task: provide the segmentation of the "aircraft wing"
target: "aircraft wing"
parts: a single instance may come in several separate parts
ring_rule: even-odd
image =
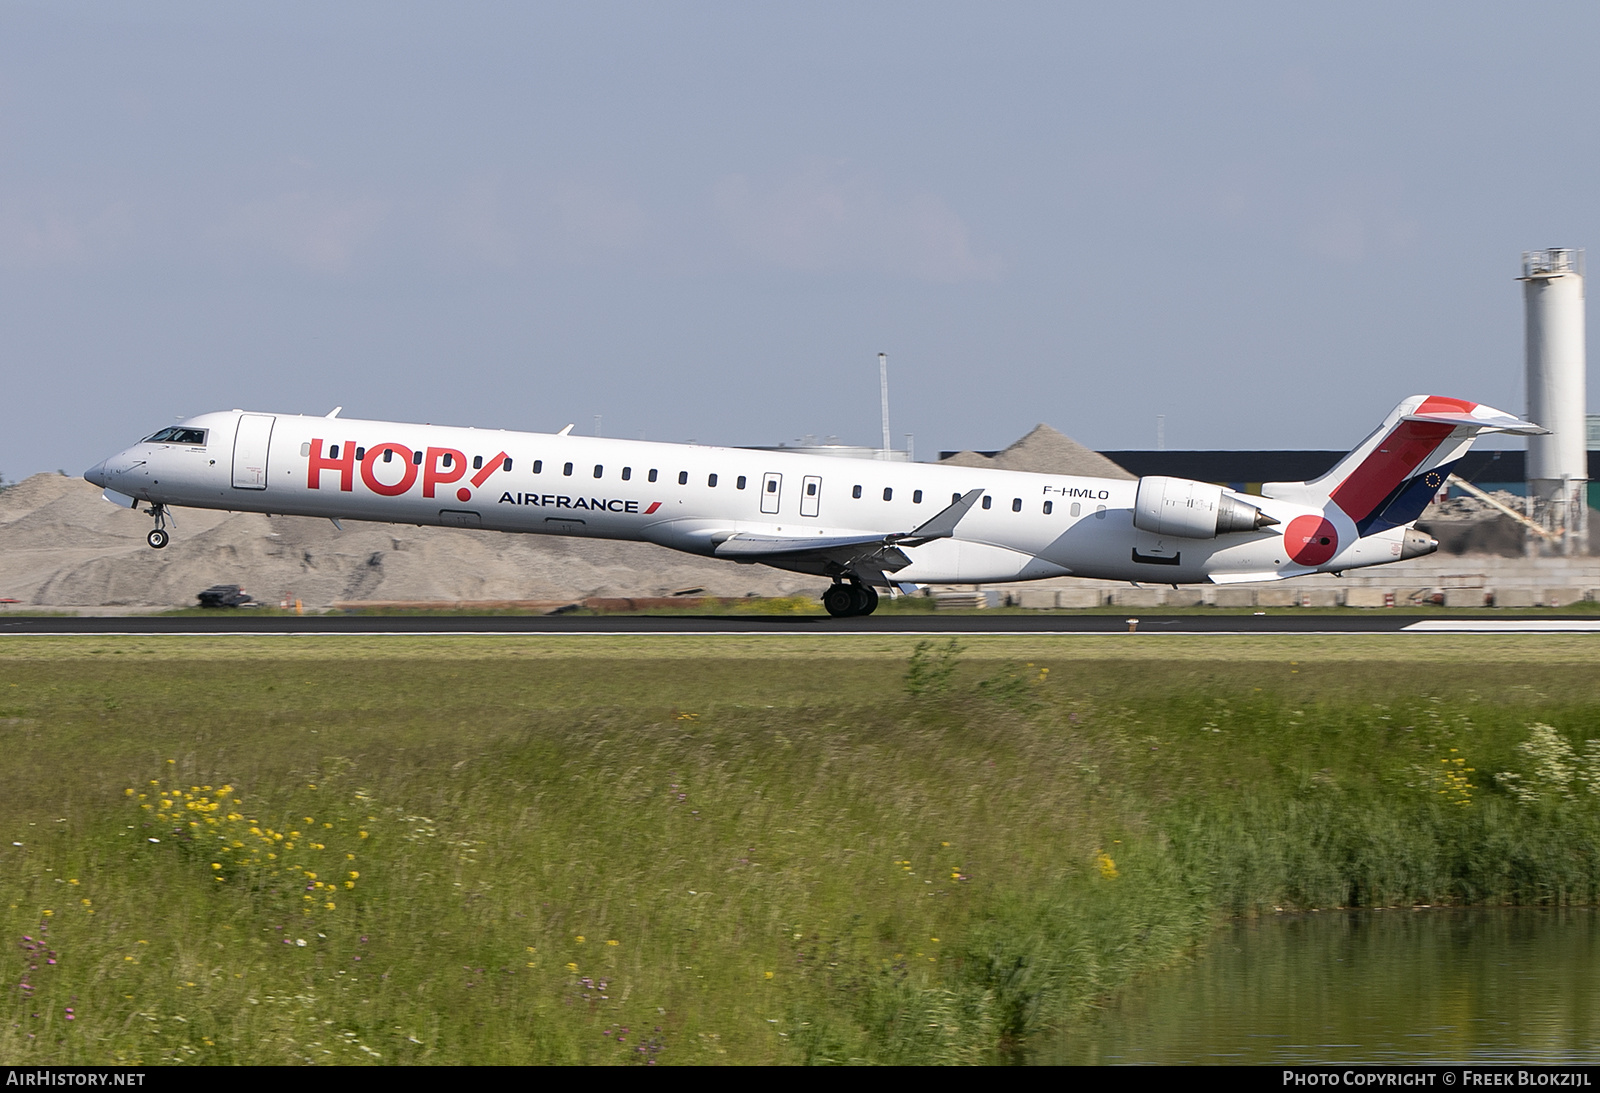
[[[879,535],[847,536],[780,537],[746,532],[741,532],[719,544],[715,550],[715,556],[740,560],[759,560],[765,557],[800,555],[833,555],[842,552],[846,554],[887,545],[888,537]]]
[[[740,532],[717,544],[715,556],[743,562],[764,562],[792,566],[798,563],[813,563],[818,571],[832,575],[854,575],[876,584],[890,584],[886,574],[906,567],[912,561],[899,546],[916,546],[935,539],[951,537],[960,521],[982,496],[983,489],[971,490],[911,532],[883,535],[788,537],[752,532]]]

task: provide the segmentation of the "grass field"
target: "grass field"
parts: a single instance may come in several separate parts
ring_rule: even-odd
[[[932,644],[886,635],[808,637],[7,638],[0,642],[0,911],[6,936],[0,1062],[751,1063],[1024,1060],[1133,978],[1188,958],[1225,916],[1356,905],[1597,902],[1600,876],[1600,647],[1587,637],[1005,637]]]

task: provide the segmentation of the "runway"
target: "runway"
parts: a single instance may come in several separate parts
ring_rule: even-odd
[[[1129,634],[1132,615],[886,615],[847,619],[812,616],[696,615],[653,616],[423,615],[375,616],[343,615],[292,616],[232,612],[203,616],[0,616],[0,636],[80,635],[91,636],[349,635],[354,636],[453,635],[764,635],[888,634],[913,636]],[[1378,612],[1347,615],[1298,614],[1292,610],[1250,615],[1137,615],[1136,634],[1343,634],[1600,633],[1600,620],[1590,616],[1490,617],[1479,615],[1456,617]]]

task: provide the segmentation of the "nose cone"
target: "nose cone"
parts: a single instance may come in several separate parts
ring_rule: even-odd
[[[107,461],[103,460],[84,473],[83,477],[92,484],[104,488],[109,486],[109,478],[107,472]]]

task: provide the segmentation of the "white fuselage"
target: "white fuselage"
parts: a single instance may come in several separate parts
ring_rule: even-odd
[[[939,465],[848,459],[760,450],[346,419],[230,412],[202,415],[180,424],[205,433],[204,444],[142,442],[106,460],[85,476],[116,494],[161,505],[644,541],[707,556],[732,534],[827,537],[911,532],[968,490],[983,489],[985,498],[961,519],[953,536],[902,548],[911,564],[892,573],[896,583],[966,583],[1016,581],[1067,575],[1166,584],[1264,580],[1394,561],[1400,557],[1403,528],[1362,538],[1351,528],[1339,527],[1339,552],[1315,568],[1297,564],[1285,552],[1283,530],[1298,515],[1324,516],[1323,508],[1253,496],[1247,500],[1278,521],[1277,526],[1201,539],[1155,535],[1132,524],[1137,482]],[[761,560],[807,573],[819,571],[805,560]]]

